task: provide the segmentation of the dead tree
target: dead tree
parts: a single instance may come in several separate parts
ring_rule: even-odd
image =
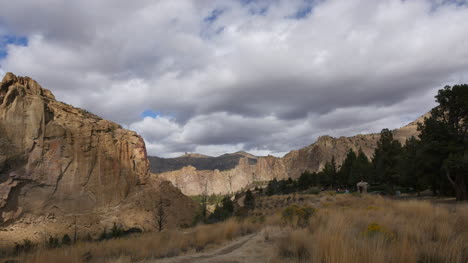
[[[200,197],[201,209],[203,219],[205,219],[207,215],[208,197],[207,185],[207,181],[205,181],[203,186],[204,188],[202,193]]]
[[[167,222],[167,215],[164,208],[164,202],[161,196],[160,197],[157,205],[155,217],[156,221],[156,225],[159,232],[161,232],[166,224]]]
[[[77,241],[77,218],[75,214],[74,219],[74,234],[73,243],[75,244]]]

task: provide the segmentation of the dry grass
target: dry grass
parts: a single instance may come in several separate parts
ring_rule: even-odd
[[[191,252],[205,250],[237,237],[257,231],[260,227],[254,223],[247,221],[239,222],[235,220],[229,220],[222,223],[210,225],[201,225],[191,229],[179,230],[170,230],[159,233],[148,233],[124,238],[107,240],[102,242],[80,243],[70,247],[54,249],[39,249],[31,253],[25,254],[19,257],[20,262],[42,263],[49,262],[61,262],[65,263],[84,262],[132,262],[158,258],[169,257]]]
[[[285,237],[277,241],[279,255],[284,261],[332,263],[370,262],[374,263],[387,262],[403,263],[407,262],[456,263],[468,262],[468,205],[435,205],[426,201],[396,201],[374,196],[356,197],[348,195],[338,195],[331,197],[321,197],[326,205],[318,210],[311,219],[307,228],[289,228]]]
[[[56,249],[39,249],[32,253],[20,256],[20,262],[81,262],[88,260],[87,262],[136,262],[213,249],[237,237],[257,231],[261,231],[261,240],[272,252],[274,262],[361,263],[460,263],[468,262],[468,204],[452,204],[436,205],[428,201],[399,201],[387,199],[377,196],[362,196],[322,194],[309,195],[262,197],[257,200],[261,207],[255,209],[251,217],[241,222],[232,219],[222,223],[210,225],[201,225],[190,229],[165,231],[161,233],[147,233],[131,237],[91,243],[79,243],[74,246]],[[302,207],[312,207],[317,208],[307,223],[294,223],[295,221],[285,221],[282,215],[284,209],[293,204]],[[255,244],[248,249],[256,250]]]

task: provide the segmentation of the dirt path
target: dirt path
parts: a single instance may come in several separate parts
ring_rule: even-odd
[[[209,263],[232,263],[255,262],[271,262],[272,242],[265,239],[264,235],[261,233],[257,233],[242,237],[233,241],[222,247],[210,252],[200,253],[156,260],[147,262],[162,263],[190,263],[194,262]]]

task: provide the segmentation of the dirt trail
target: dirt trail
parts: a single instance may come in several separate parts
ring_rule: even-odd
[[[263,233],[257,233],[242,237],[233,241],[222,247],[210,252],[200,253],[156,260],[146,262],[148,263],[152,262],[157,263],[190,263],[194,262],[209,263],[232,263],[255,262],[271,262],[272,248],[271,241],[265,240]]]

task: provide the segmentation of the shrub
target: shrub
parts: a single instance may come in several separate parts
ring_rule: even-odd
[[[231,217],[234,211],[234,205],[233,201],[228,197],[230,196],[225,196],[221,202],[221,206],[216,206],[215,211],[210,215],[206,221],[208,223],[214,223],[218,222],[223,221]]]
[[[24,243],[15,243],[15,247],[14,251],[16,255],[20,254],[21,253],[26,253],[32,251],[32,249],[36,246],[32,241],[28,239],[24,239],[23,242]]]
[[[395,239],[395,234],[393,233],[383,226],[376,223],[373,223],[369,224],[364,232],[365,235],[371,237],[378,235],[383,235],[385,239],[391,241]]]
[[[306,227],[308,224],[310,217],[315,213],[315,209],[307,205],[303,206],[299,206],[295,204],[284,209],[282,213],[282,218],[285,223],[299,226],[300,227]]]
[[[248,209],[244,207],[240,207],[236,209],[235,208],[234,216],[235,216],[240,219],[243,219],[248,216]]]
[[[91,235],[91,233],[90,235],[89,233],[85,236],[84,241],[89,242],[93,241],[93,239]]]
[[[70,245],[71,243],[71,239],[68,234],[65,234],[62,239],[62,245]]]
[[[107,230],[105,227],[99,236],[98,241],[100,241],[105,240],[109,238],[109,233],[108,235]]]
[[[48,241],[46,245],[47,245],[48,248],[55,248],[59,247],[59,241],[57,237],[54,237],[50,236]]]
[[[316,195],[320,193],[320,189],[317,187],[312,187],[308,189],[304,192],[307,194],[312,194]]]
[[[244,205],[246,209],[251,210],[253,210],[255,207],[255,198],[251,191],[249,190],[247,190],[244,201]]]
[[[110,238],[117,238],[122,236],[124,232],[123,228],[119,225],[119,227],[114,221],[113,225],[112,229],[111,227]]]

